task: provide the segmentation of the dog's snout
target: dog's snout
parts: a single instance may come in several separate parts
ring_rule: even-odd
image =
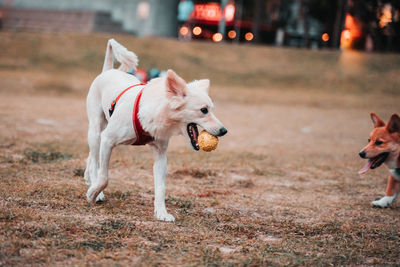
[[[366,152],[365,151],[361,151],[360,153],[359,151],[359,156],[362,158],[366,158]]]
[[[223,136],[228,132],[226,128],[225,127],[221,127],[223,128],[220,128],[218,136],[221,137],[219,136]]]

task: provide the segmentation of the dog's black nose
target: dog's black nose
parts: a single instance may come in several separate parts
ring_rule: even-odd
[[[219,137],[224,135],[228,132],[226,128],[224,127],[222,127],[222,129],[221,127],[218,135]]]
[[[361,157],[362,158],[366,158],[366,152],[362,151],[359,153],[360,158]]]

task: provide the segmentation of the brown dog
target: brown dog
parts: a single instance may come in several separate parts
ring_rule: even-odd
[[[362,149],[359,154],[361,158],[368,159],[366,164],[359,172],[359,174],[363,174],[370,169],[374,169],[378,167],[383,163],[388,167],[390,174],[386,190],[385,196],[378,200],[374,201],[371,203],[373,207],[386,208],[394,201],[400,192],[400,119],[399,115],[395,114],[392,115],[387,125],[374,113],[370,113],[374,128],[372,131],[368,140],[368,145]]]

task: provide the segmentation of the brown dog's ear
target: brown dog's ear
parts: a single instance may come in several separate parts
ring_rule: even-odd
[[[167,97],[169,98],[178,96],[179,97],[185,97],[186,95],[186,82],[173,71],[172,70],[168,70],[166,76],[166,89]]]
[[[389,133],[393,133],[396,132],[400,133],[400,117],[396,114],[392,114],[392,115],[386,127]]]
[[[371,112],[370,115],[375,128],[380,127],[386,126],[385,125],[385,123],[373,112]]]

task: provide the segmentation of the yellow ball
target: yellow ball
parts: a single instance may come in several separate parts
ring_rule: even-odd
[[[206,131],[204,130],[199,134],[198,139],[198,143],[200,148],[204,151],[209,152],[216,149],[218,144],[218,139],[216,136],[212,135]]]

